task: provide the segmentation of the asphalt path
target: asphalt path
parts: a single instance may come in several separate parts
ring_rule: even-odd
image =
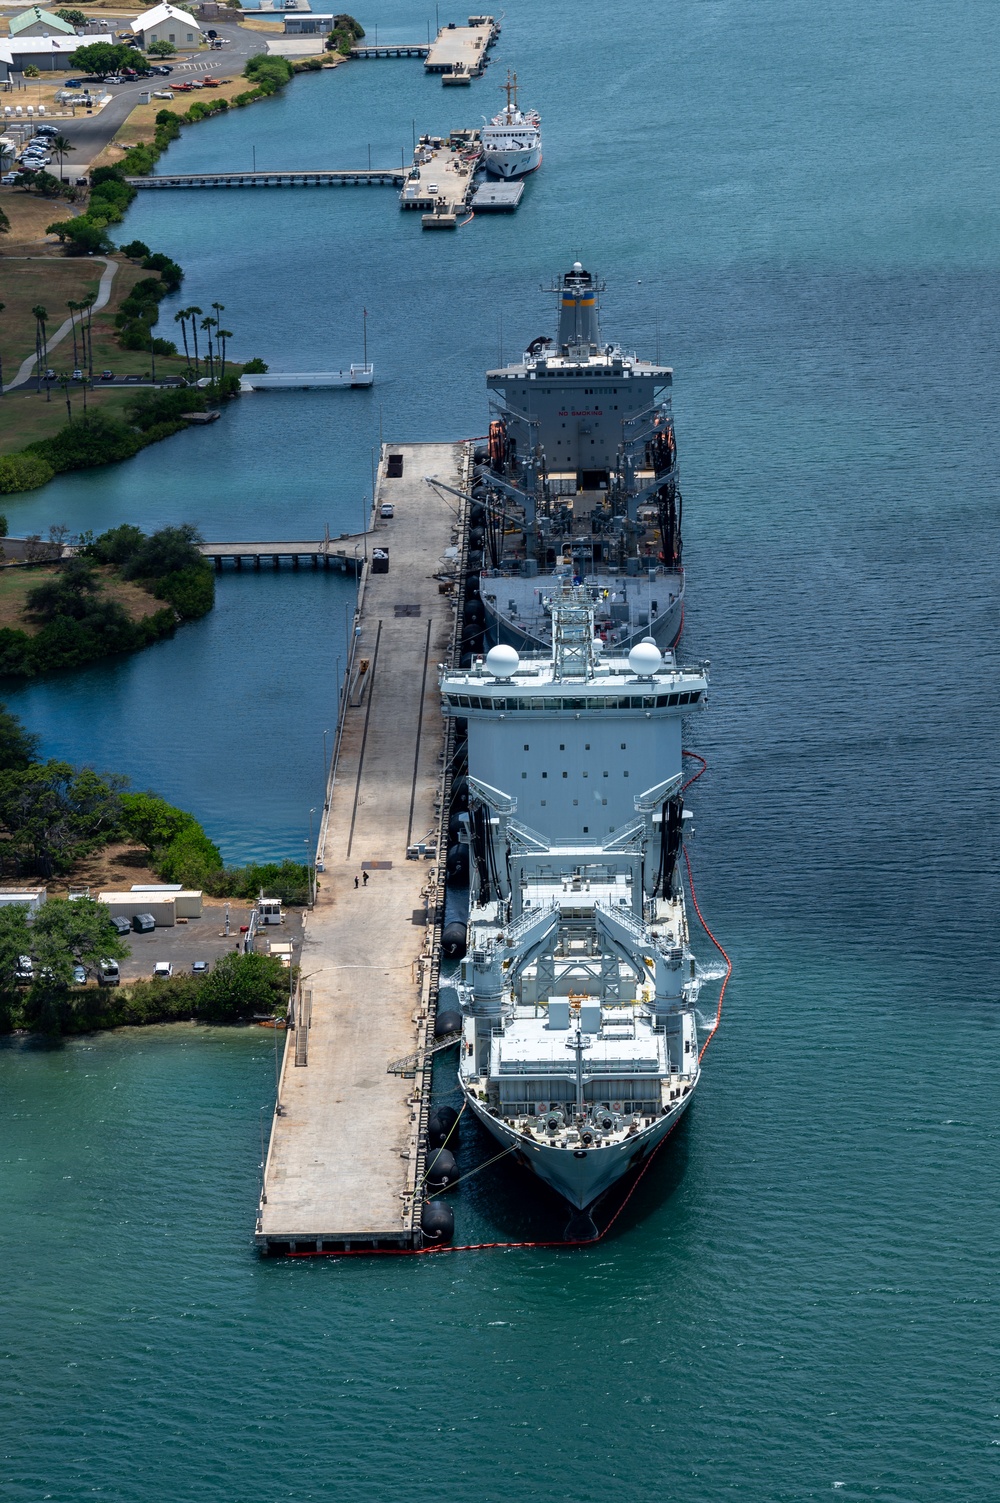
[[[60,123],[60,129],[73,144],[74,151],[66,156],[65,169],[68,177],[79,174],[92,162],[109,143],[139,101],[139,94],[146,89],[167,88],[173,82],[207,73],[230,77],[240,74],[248,58],[266,50],[266,36],[234,26],[213,23],[220,37],[229,38],[231,45],[217,52],[196,53],[187,63],[170,63],[174,70],[170,76],[151,75],[149,79],[107,86],[114,98],[99,113]]]

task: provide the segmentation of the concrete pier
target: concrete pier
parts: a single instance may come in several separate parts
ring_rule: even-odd
[[[483,72],[487,50],[496,42],[500,29],[491,15],[469,16],[467,27],[445,26],[440,29],[425,58],[425,71],[444,75],[443,82],[447,82],[449,76],[477,77]]]
[[[474,176],[482,158],[481,138],[477,130],[454,130],[447,137],[421,136],[415,149],[413,163],[400,194],[400,208],[442,216],[457,216],[469,206],[474,190]]]
[[[444,852],[438,842],[449,777],[437,687],[437,665],[454,653],[456,612],[450,580],[458,574],[458,510],[455,498],[424,483],[429,475],[461,488],[468,447],[460,444],[384,445],[374,505],[392,501],[396,513],[379,537],[388,554],[388,572],[363,571],[352,655],[317,851],[318,890],[314,908],[307,914],[296,1025],[288,1034],[255,1237],[263,1252],[360,1250],[420,1245],[421,1119],[426,1117],[429,1069],[410,1078],[388,1072],[389,1063],[422,1050],[431,1032],[444,887]],[[407,860],[407,848],[418,843],[439,851],[439,859]],[[388,476],[387,455],[402,456],[402,475]]]

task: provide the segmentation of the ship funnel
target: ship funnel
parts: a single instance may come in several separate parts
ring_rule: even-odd
[[[597,283],[590,273],[585,270],[580,262],[575,262],[571,270],[561,277],[558,287],[560,295],[560,310],[558,343],[563,354],[595,354],[602,348],[597,313]]]

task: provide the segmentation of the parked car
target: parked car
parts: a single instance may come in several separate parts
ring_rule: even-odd
[[[65,80],[65,87],[68,89],[80,89],[83,85],[83,79],[74,78]]]
[[[384,519],[390,519],[394,517],[394,505],[390,503],[383,503],[380,507],[379,516]]]
[[[24,984],[30,983],[34,977],[33,965],[32,958],[27,955],[22,955],[18,957],[18,963],[15,975],[17,983]]]
[[[73,968],[73,981],[75,985],[81,986],[86,984],[87,980],[87,969],[81,964],[75,964]]]
[[[16,185],[21,179],[22,174],[19,172],[9,172],[0,176],[0,184],[7,185]]]
[[[49,368],[45,370],[43,379],[49,381],[57,379],[56,373],[53,369]]]
[[[154,963],[153,974],[154,979],[169,979],[173,973],[173,967],[171,962],[167,961],[162,961]]]
[[[158,99],[170,101],[175,97],[171,89],[163,89],[158,90],[152,91],[152,97]]]
[[[114,372],[109,369],[106,369],[101,372],[100,380],[105,381],[111,381],[115,379]]]
[[[143,933],[147,933],[155,930],[156,924],[154,916],[149,913],[139,913],[133,916],[132,923],[133,928],[136,932]]]
[[[163,64],[152,67],[151,72],[161,76],[169,76],[173,71],[172,66]]]
[[[112,922],[118,934],[123,937],[129,935],[132,928],[131,923],[127,918],[120,916],[112,916]]]
[[[104,79],[105,84],[110,85],[120,85],[123,81],[122,77],[118,75],[111,75]]]
[[[75,181],[76,186],[88,186],[90,180],[85,176],[78,176]]]
[[[83,369],[77,368],[73,370],[71,379],[75,381],[80,381],[84,379],[84,374]]]
[[[53,125],[42,125],[38,127],[36,134],[41,137],[50,137],[60,134],[58,128]]]
[[[197,960],[192,963],[192,973],[195,975],[205,975],[209,970],[209,962],[202,960]]]
[[[98,982],[100,986],[116,986],[120,984],[120,972],[118,962],[114,960],[106,959],[99,962],[98,973]]]

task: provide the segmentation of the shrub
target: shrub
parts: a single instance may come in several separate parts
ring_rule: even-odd
[[[150,254],[149,248],[142,241],[138,239],[120,247],[122,253],[130,259],[141,260]]]
[[[136,432],[120,420],[92,412],[86,419],[68,424],[50,439],[40,441],[30,446],[28,451],[37,454],[57,472],[106,464],[131,457],[142,445],[142,440]]]
[[[38,488],[52,479],[55,472],[53,466],[40,455],[27,452],[22,452],[0,457],[0,494],[8,494]]]
[[[278,960],[274,957],[252,953],[246,954],[232,953],[222,956],[203,983],[198,1000],[198,1016],[210,1022],[227,1022],[252,1017],[258,1011],[270,1016],[287,1002],[289,978]]]

